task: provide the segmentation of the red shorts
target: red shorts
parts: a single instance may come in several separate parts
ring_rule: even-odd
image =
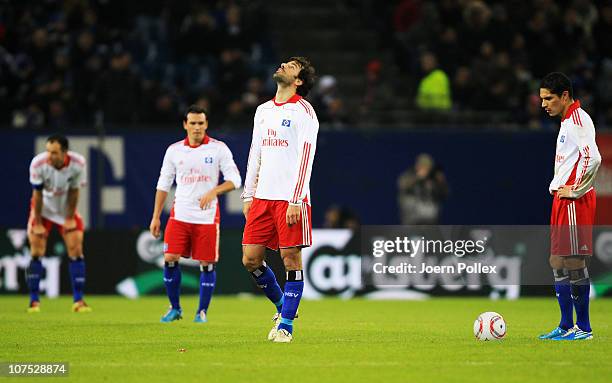
[[[551,255],[561,256],[582,255],[592,255],[593,250],[592,243],[592,229],[594,222],[596,203],[596,194],[594,188],[578,199],[559,199],[555,191],[551,215]]]
[[[48,236],[54,227],[58,230],[59,234],[63,236],[64,234],[64,229],[63,225],[57,223],[50,220],[46,218],[42,217],[42,225],[46,228],[46,232],[45,236]],[[84,232],[84,226],[83,221],[81,216],[77,213],[75,215],[75,219],[76,225],[75,229],[70,231],[79,231]],[[28,224],[28,232],[30,232],[34,222],[32,214],[30,214],[30,218]]]
[[[166,226],[164,237],[164,254],[178,254],[186,258],[213,263],[218,262],[219,254],[219,223],[209,224],[198,224],[182,222],[170,217]]]
[[[262,245],[274,250],[281,248],[298,247],[307,247],[311,245],[312,232],[311,217],[311,207],[307,204],[302,204],[300,219],[298,223],[290,226],[286,223],[286,214],[288,206],[288,201],[269,200],[265,200],[254,198],[248,213],[242,241],[242,245]]]

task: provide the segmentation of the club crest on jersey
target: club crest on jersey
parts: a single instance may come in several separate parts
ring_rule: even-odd
[[[213,157],[208,156],[210,157],[205,157],[204,159],[204,163],[208,164],[212,164],[213,162]]]
[[[562,135],[560,138],[560,142],[563,143],[564,143],[565,139],[565,135]]]
[[[291,120],[285,119],[283,119],[282,122],[281,126],[286,127],[290,127],[291,125]]]

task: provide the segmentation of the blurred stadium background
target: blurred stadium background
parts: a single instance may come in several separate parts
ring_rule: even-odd
[[[281,61],[295,54],[310,57],[320,78],[310,97],[322,124],[311,186],[316,254],[318,238],[346,238],[313,284],[313,296],[354,296],[360,289],[348,272],[355,249],[342,248],[358,226],[421,223],[492,225],[547,225],[550,211],[548,184],[551,178],[558,122],[548,118],[539,107],[538,86],[540,78],[549,71],[565,71],[573,81],[576,96],[595,121],[603,161],[597,180],[599,226],[612,223],[612,2],[583,0],[491,1],[348,0],[334,1],[191,1],[48,0],[42,1],[0,1],[0,137],[7,146],[0,154],[6,186],[0,189],[0,200],[6,201],[0,219],[0,293],[26,293],[23,272],[29,260],[25,230],[31,192],[28,180],[28,163],[52,131],[69,135],[72,149],[88,157],[90,185],[82,195],[78,207],[87,224],[85,247],[88,264],[87,292],[133,296],[161,293],[161,244],[147,236],[159,166],[167,145],[182,138],[181,111],[194,102],[209,109],[210,135],[227,142],[244,177],[255,106],[273,96],[275,88],[270,76]],[[240,263],[241,205],[238,190],[223,198],[221,257],[217,293],[256,292]],[[69,292],[63,244],[54,236],[48,249],[46,290],[49,295]],[[603,241],[600,263],[612,263],[611,246]],[[414,175],[425,166],[425,181],[414,183]],[[185,278],[185,291],[197,289],[197,281]],[[329,272],[340,258],[341,273]],[[119,261],[124,267],[111,270],[106,265]],[[546,248],[542,247],[541,264],[546,268]],[[415,203],[428,211],[414,212]]]

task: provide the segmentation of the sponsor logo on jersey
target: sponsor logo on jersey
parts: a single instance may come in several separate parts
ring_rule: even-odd
[[[562,135],[560,138],[560,142],[563,143],[564,143],[565,139],[565,135]]]
[[[281,126],[286,127],[290,127],[291,125],[291,120],[285,119],[283,119],[282,122]]]

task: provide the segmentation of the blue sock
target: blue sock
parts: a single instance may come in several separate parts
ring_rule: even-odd
[[[565,269],[553,270],[555,278],[555,285],[554,285],[557,298],[561,313],[561,319],[559,325],[560,328],[567,330],[574,326],[573,319],[573,305],[569,279],[569,275]]]
[[[586,267],[581,270],[570,271],[571,293],[576,314],[576,325],[582,330],[588,332],[592,331],[589,318],[589,305],[590,281]]]
[[[293,330],[293,321],[297,312],[304,286],[303,277],[303,270],[287,271],[287,281],[285,285],[284,300],[281,315],[282,318],[278,328],[287,330],[291,334]]]
[[[34,256],[31,260],[28,268],[26,277],[29,290],[30,290],[30,302],[39,302],[39,288],[40,280],[44,271],[42,263],[40,259]]]
[[[216,277],[215,265],[211,264],[207,266],[200,266],[201,271],[200,280],[200,296],[199,307],[197,313],[203,310],[207,312],[212,296],[214,289],[215,289]]]
[[[264,263],[263,265],[251,273],[253,277],[259,288],[261,288],[270,301],[276,306],[278,312],[280,313],[282,309],[284,300],[283,293],[280,287],[272,270]]]
[[[164,262],[164,283],[166,287],[168,297],[171,304],[172,308],[176,309],[180,309],[179,297],[180,293],[181,275],[180,267],[178,262]]]
[[[85,267],[84,258],[79,257],[77,258],[71,258],[69,262],[69,269],[71,280],[72,287],[73,291],[73,298],[74,302],[82,301],[83,296],[85,281]]]

